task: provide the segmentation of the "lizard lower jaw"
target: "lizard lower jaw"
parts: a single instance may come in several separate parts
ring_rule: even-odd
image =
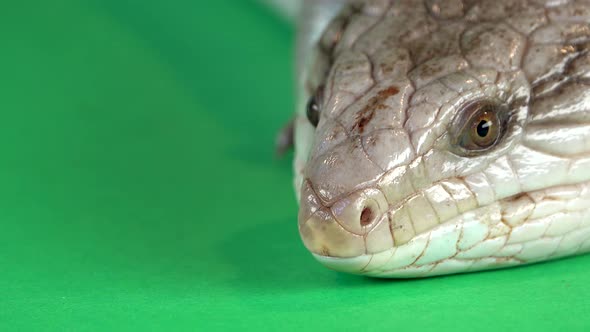
[[[363,254],[352,257],[335,257],[319,253],[313,254],[316,259],[328,268],[338,271],[377,277],[393,277],[398,278],[421,277],[467,272],[533,263],[590,251],[590,181],[579,184],[560,186],[514,196],[459,215],[451,220],[413,238],[407,243],[371,254]]]

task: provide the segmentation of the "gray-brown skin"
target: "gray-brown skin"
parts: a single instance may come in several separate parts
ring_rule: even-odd
[[[590,121],[590,55],[590,1],[498,0],[494,1],[454,0],[375,0],[351,2],[329,25],[322,37],[305,82],[305,87],[310,95],[317,92],[321,115],[309,151],[296,166],[296,185],[300,187],[299,229],[306,247],[314,254],[337,257],[351,257],[379,252],[405,243],[458,214],[500,199],[518,199],[519,194],[558,185],[588,181],[589,171],[571,171],[562,177],[553,165],[526,164],[530,157],[517,148],[523,146],[536,153],[566,158],[585,157],[578,167],[587,168],[589,132],[571,135],[585,142],[584,147],[568,148],[567,137],[556,141],[557,131],[577,123]],[[452,132],[457,125],[457,117],[466,104],[478,100],[492,100],[508,110],[501,139],[489,150],[476,153],[462,150],[452,143]],[[442,187],[453,203],[453,207],[445,206],[444,197],[438,202],[428,192],[436,193],[436,187]],[[489,179],[490,168],[496,167],[501,160],[509,176],[498,175],[497,179]],[[489,177],[479,185],[472,180],[485,171]],[[473,183],[464,182],[468,176]]]

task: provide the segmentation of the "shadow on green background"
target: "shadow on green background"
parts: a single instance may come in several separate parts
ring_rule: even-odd
[[[475,330],[583,330],[588,328],[590,256],[509,270],[412,281],[381,281],[334,273],[316,264],[300,243],[296,225],[296,205],[291,185],[290,160],[273,160],[273,137],[292,112],[292,28],[252,1],[228,0],[201,2],[175,0],[171,2],[67,0],[51,2],[0,3],[0,60],[2,112],[0,138],[4,143],[0,169],[0,330],[122,330],[288,329],[394,330],[435,329],[440,331]]]

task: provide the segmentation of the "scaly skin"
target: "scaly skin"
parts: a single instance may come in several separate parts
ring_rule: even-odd
[[[311,54],[301,77],[300,110],[296,122],[295,184],[300,202],[299,228],[304,244],[320,262],[336,270],[381,277],[412,277],[464,272],[530,263],[589,251],[590,245],[590,1],[492,0],[376,0],[351,2],[328,26]],[[508,118],[503,125],[501,138],[491,149],[473,154],[456,145],[452,135],[462,124],[458,115],[470,102],[489,100],[507,109]],[[304,104],[320,87],[324,87],[319,97],[320,120],[316,129],[306,120]]]

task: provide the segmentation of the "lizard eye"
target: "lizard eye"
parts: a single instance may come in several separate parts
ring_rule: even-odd
[[[309,121],[316,128],[319,122],[320,114],[320,100],[321,94],[323,90],[322,88],[319,88],[316,92],[310,99],[307,104],[306,109],[306,114]]]
[[[499,103],[492,101],[476,101],[464,107],[460,112],[455,122],[454,139],[454,144],[469,153],[485,151],[491,148],[499,142],[504,130],[505,121],[504,120],[506,112],[504,107]]]

